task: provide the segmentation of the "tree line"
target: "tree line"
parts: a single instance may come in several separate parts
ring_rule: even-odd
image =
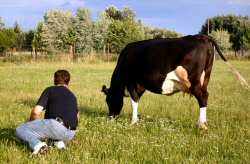
[[[136,15],[134,11],[129,8],[124,8],[120,10],[113,6],[106,9],[93,20],[89,9],[85,8],[79,8],[74,15],[72,12],[59,10],[51,10],[45,13],[44,18],[37,26],[35,30],[31,30],[27,32],[22,31],[17,22],[15,24],[13,28],[6,28],[2,19],[0,19],[0,53],[3,54],[19,51],[29,51],[34,52],[35,56],[39,52],[46,54],[66,53],[71,55],[78,54],[83,54],[95,52],[102,53],[119,53],[121,49],[131,42],[147,39],[160,38],[170,38],[183,36],[181,34],[170,30],[145,26],[140,20],[136,19]],[[240,16],[228,15],[226,16],[218,16],[207,19],[201,28],[200,34],[208,34],[213,36],[224,50],[233,50],[236,54],[240,53],[241,54],[250,49],[250,21],[248,16]]]
[[[47,54],[52,53],[67,53],[72,55],[75,54],[82,54],[94,52],[109,53],[119,53],[124,46],[131,42],[147,39],[171,37],[178,37],[182,34],[170,30],[158,28],[153,28],[143,25],[141,21],[136,19],[136,15],[134,11],[129,8],[124,8],[120,10],[113,6],[111,6],[104,11],[94,20],[92,19],[90,10],[86,8],[80,8],[77,10],[75,16],[72,12],[59,10],[51,10],[45,13],[43,21],[39,23],[34,31],[22,32],[17,22],[13,28],[5,28],[2,20],[1,22],[0,31],[0,52],[3,53],[7,51],[20,50],[33,50],[35,53],[42,52]]]
[[[31,51],[32,49],[32,43],[34,36],[34,31],[31,30],[27,32],[23,32],[17,22],[15,23],[13,28],[6,28],[3,21],[0,16],[0,55],[2,55],[7,52],[20,51],[26,50]]]
[[[238,54],[244,55],[244,52],[250,50],[250,20],[248,16],[241,16],[228,15],[224,16],[218,16],[210,18],[208,18],[204,24],[202,26],[200,33],[204,34],[208,34],[211,35],[219,42],[222,49],[230,49],[234,51],[236,56]]]

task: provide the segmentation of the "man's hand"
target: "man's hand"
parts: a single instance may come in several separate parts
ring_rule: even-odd
[[[43,110],[43,107],[39,105],[37,105],[32,109],[30,117],[28,121],[32,121],[40,118],[40,116]]]

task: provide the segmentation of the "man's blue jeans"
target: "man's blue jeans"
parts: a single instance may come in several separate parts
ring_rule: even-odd
[[[66,141],[71,140],[74,136],[76,131],[70,130],[65,127],[60,123],[53,119],[44,119],[42,120],[36,120],[29,122],[23,124],[16,129],[16,134],[18,137],[19,138],[26,142],[28,142],[31,149],[34,150],[34,147],[41,142],[43,142],[40,140],[47,139],[57,140]]]

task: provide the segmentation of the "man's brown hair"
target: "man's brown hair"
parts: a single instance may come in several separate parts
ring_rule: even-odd
[[[55,72],[54,75],[54,84],[56,85],[60,84],[64,84],[68,85],[68,84],[70,80],[70,73],[66,70],[59,70]]]

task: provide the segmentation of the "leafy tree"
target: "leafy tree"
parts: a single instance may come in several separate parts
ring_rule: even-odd
[[[174,31],[167,30],[165,29],[155,28],[145,27],[145,38],[148,39],[163,38],[174,38],[182,36],[181,34]]]
[[[24,46],[23,46],[25,50],[32,51],[32,42],[34,38],[34,31],[30,30],[30,31],[24,33],[25,35],[25,41]]]
[[[94,44],[94,48],[96,51],[100,51],[102,49],[105,54],[107,45],[108,35],[108,29],[111,22],[111,20],[110,20],[105,12],[104,12],[100,14],[97,20],[94,24],[93,40]]]
[[[105,10],[105,12],[110,19],[117,20],[122,20],[122,15],[121,11],[119,11],[116,7],[112,6],[108,8]]]
[[[136,15],[134,11],[131,9],[127,7],[126,7],[121,11],[122,15],[122,19],[125,20],[135,20]]]
[[[92,40],[93,34],[93,24],[91,20],[91,14],[89,10],[84,8],[81,8],[77,10],[76,17],[74,21],[75,37],[76,44],[75,42],[75,44],[76,52],[81,53],[81,52],[85,52],[89,53],[92,50],[93,46],[93,38]]]
[[[215,30],[217,31],[212,31],[210,35],[215,39],[222,50],[228,50],[232,47],[230,41],[230,37],[229,33],[225,30]]]
[[[240,16],[228,15],[226,16],[220,16],[214,17],[209,19],[209,31],[213,31],[220,30],[220,29],[227,30],[230,35],[230,41],[232,44],[232,49],[236,52],[247,48],[249,44],[250,40],[246,35],[248,35],[247,32],[249,28],[249,23],[250,21],[248,16]],[[201,31],[200,33],[205,34],[207,34],[208,30],[208,20],[206,20],[206,23],[202,26]]]
[[[109,51],[115,53],[119,53],[123,47],[124,48],[128,43],[141,40],[145,39],[145,35],[143,26],[140,22],[135,20],[135,16],[134,12],[130,9],[129,8],[125,8],[122,10],[118,10],[114,7],[109,7],[109,8],[105,10],[105,12],[109,18],[110,18],[111,22],[108,29],[107,38],[107,43]]]
[[[136,22],[135,22],[131,20],[122,21],[118,20],[113,20],[109,27],[108,33],[108,37],[107,41],[110,51],[114,53],[119,53],[123,47],[124,48],[128,43],[141,40],[145,39],[144,38],[144,30],[142,26]]]
[[[116,7],[112,6],[108,8],[105,11],[105,12],[110,19],[115,20],[125,21],[126,20],[133,20],[134,22],[135,18],[136,14],[135,15],[134,11],[127,7],[123,8],[122,10],[118,10]]]
[[[5,29],[1,29],[0,32],[0,52],[2,53],[8,49],[13,49],[15,47],[16,43],[16,34],[13,29],[9,29],[3,28]]]
[[[17,50],[18,51],[22,50],[24,48],[25,40],[25,35],[22,31],[20,26],[19,26],[18,22],[15,22],[14,27],[14,29],[13,29],[16,34],[16,46],[15,46]]]
[[[41,35],[41,41],[43,42],[43,46],[49,51],[64,51],[68,52],[72,46],[68,44],[68,42],[67,38],[69,35],[69,31],[71,31],[73,24],[73,16],[71,12],[66,12],[58,10],[51,11],[47,12],[44,17],[44,21],[42,26]]]
[[[17,34],[22,32],[22,31],[17,21],[14,23],[14,32],[17,33]]]
[[[4,22],[1,16],[0,18],[0,29],[4,28]]]
[[[45,47],[43,42],[42,39],[42,35],[41,37],[42,33],[42,28],[43,24],[40,22],[37,26],[36,31],[35,29],[34,37],[32,41],[32,46],[34,49],[37,56],[37,51],[40,51]]]

